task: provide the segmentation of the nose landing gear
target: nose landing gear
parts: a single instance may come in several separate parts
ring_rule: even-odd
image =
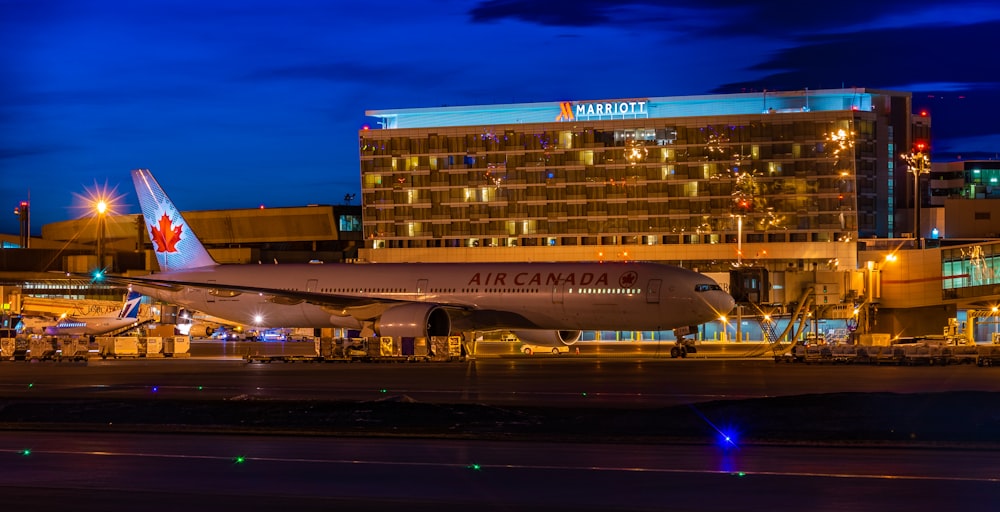
[[[689,340],[681,336],[670,350],[671,358],[686,358],[689,353],[696,353],[697,349],[693,340]]]

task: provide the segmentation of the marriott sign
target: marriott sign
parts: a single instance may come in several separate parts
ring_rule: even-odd
[[[569,121],[582,118],[600,118],[604,117],[613,118],[619,115],[623,118],[627,116],[639,117],[648,115],[646,100],[630,100],[628,101],[593,102],[583,102],[574,104],[570,102],[561,102],[560,107],[560,113],[555,120],[560,121]]]

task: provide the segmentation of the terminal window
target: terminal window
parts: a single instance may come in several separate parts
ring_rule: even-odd
[[[339,217],[339,231],[344,232],[361,232],[361,221],[359,217],[354,215],[343,215]]]

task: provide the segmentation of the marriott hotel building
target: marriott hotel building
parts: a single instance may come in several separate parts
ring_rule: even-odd
[[[737,261],[779,270],[834,263],[842,268],[856,268],[858,239],[890,238],[910,229],[908,213],[913,194],[898,154],[909,150],[913,137],[926,137],[930,120],[912,115],[910,93],[856,89],[836,89],[677,97],[657,97],[366,111],[375,120],[359,136],[365,246],[358,256],[369,261],[515,261],[634,260],[661,261],[713,273],[729,269]]]

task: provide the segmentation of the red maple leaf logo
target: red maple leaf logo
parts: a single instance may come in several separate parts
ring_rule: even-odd
[[[621,275],[619,281],[620,286],[624,288],[630,288],[634,286],[638,280],[638,274],[634,271],[630,271]]]
[[[156,246],[156,252],[177,252],[176,245],[181,238],[182,225],[172,226],[172,222],[164,212],[159,222],[159,229],[154,226],[150,226],[152,240]]]

